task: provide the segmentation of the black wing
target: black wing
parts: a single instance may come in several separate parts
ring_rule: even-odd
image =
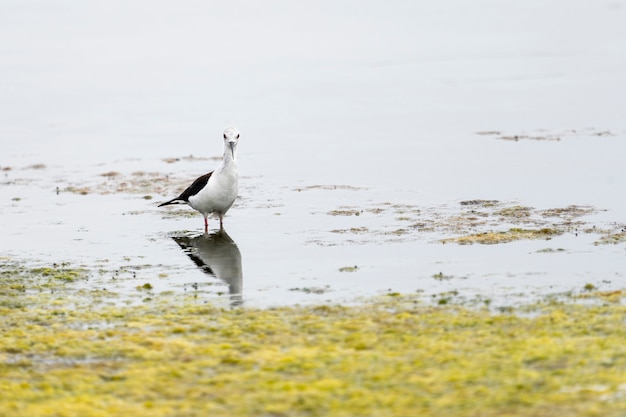
[[[198,178],[185,190],[177,197],[171,200],[161,204],[157,207],[167,206],[165,205],[175,204],[183,202],[188,202],[189,197],[196,195],[200,190],[204,188],[208,182],[209,179],[213,173],[213,171]]]

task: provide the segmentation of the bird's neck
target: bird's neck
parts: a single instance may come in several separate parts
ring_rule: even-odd
[[[224,152],[223,159],[223,165],[222,163],[223,168],[237,168],[237,153],[235,150],[234,154],[234,158],[230,148],[226,148]]]

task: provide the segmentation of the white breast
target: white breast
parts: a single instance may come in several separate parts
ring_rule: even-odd
[[[211,176],[205,187],[196,195],[189,197],[189,205],[203,214],[217,213],[221,215],[225,214],[234,202],[238,194],[238,176],[236,164],[231,164],[230,166],[221,168],[215,171]]]

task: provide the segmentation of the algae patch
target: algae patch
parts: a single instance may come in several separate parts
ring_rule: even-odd
[[[21,307],[0,306],[0,414],[13,416],[104,415],[164,416],[179,415],[245,416],[260,415],[352,416],[357,415],[417,416],[498,416],[525,417],[545,415],[618,417],[626,407],[626,357],[624,350],[626,306],[618,302],[602,303],[607,296],[623,300],[624,291],[610,296],[586,291],[583,297],[600,299],[598,304],[580,305],[573,299],[560,303],[539,303],[510,309],[504,314],[449,305],[455,294],[441,295],[438,307],[424,305],[416,295],[392,294],[351,307],[334,306],[290,307],[266,309],[221,309],[196,302],[193,298],[179,296],[131,307],[117,306],[69,308],[62,305],[47,306],[45,300]]]
[[[339,272],[354,272],[358,271],[359,267],[355,265],[353,266],[347,266],[339,268]]]
[[[334,190],[352,191],[365,190],[368,188],[342,184],[338,185],[329,184],[325,185],[313,185],[295,188],[295,191],[301,192],[299,191],[322,190],[329,190],[336,191]]]
[[[421,207],[416,205],[386,202],[364,206],[355,206],[343,205],[324,213],[330,216],[346,219],[340,223],[349,227],[335,228],[328,231],[332,234],[346,236],[343,241],[336,239],[326,243],[322,237],[308,241],[319,245],[358,244],[373,242],[392,242],[413,240],[425,237],[437,242],[467,244],[477,243],[484,244],[498,244],[520,240],[549,239],[568,233],[577,236],[579,232],[590,233],[608,233],[611,237],[602,238],[598,243],[620,243],[624,238],[613,230],[608,231],[589,225],[583,218],[601,211],[593,207],[572,204],[564,207],[542,209],[514,203],[487,199],[473,199],[460,201],[458,206]]]
[[[610,130],[604,130],[592,128],[586,128],[582,129],[578,129],[556,130],[552,131],[548,130],[539,130],[515,133],[506,133],[499,131],[488,130],[476,132],[477,135],[484,136],[491,136],[501,140],[518,142],[517,141],[527,140],[538,141],[560,141],[566,139],[596,137],[612,137],[616,135],[616,133]]]
[[[595,242],[594,241],[595,245],[608,244],[617,244],[626,242],[626,227],[618,227],[616,231],[609,231],[605,234],[599,239]]]
[[[69,285],[80,281],[84,281],[88,279],[88,274],[86,270],[79,268],[73,268],[66,264],[54,264],[50,266],[43,267],[27,268],[17,265],[9,261],[0,262],[0,307],[17,308],[29,305],[35,300],[43,294],[52,294],[64,292],[68,289]]]
[[[0,284],[4,287],[10,286],[23,288],[25,289],[44,286],[48,283],[54,283],[73,282],[79,280],[87,279],[88,274],[85,269],[72,267],[64,263],[41,267],[28,268],[17,265],[9,261],[0,263]]]
[[[52,279],[56,279],[69,282],[72,282],[78,279],[84,278],[86,275],[86,271],[82,269],[66,268],[61,266],[53,265],[52,267],[48,267],[36,268],[30,269],[30,273],[44,277]]]
[[[506,231],[496,232],[487,232],[444,239],[441,240],[442,243],[447,243],[470,244],[476,243],[483,244],[494,244],[511,242],[516,240],[537,239],[541,239],[548,240],[563,233],[564,232],[550,228],[532,229],[512,228]]]

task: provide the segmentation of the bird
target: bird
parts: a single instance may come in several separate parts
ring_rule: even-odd
[[[222,165],[217,169],[199,177],[177,197],[158,205],[159,207],[175,204],[187,204],[202,214],[204,218],[204,231],[208,234],[208,216],[213,213],[219,215],[220,225],[220,230],[223,229],[223,218],[238,196],[238,169],[237,150],[240,134],[236,128],[230,127],[223,132],[224,150]]]

